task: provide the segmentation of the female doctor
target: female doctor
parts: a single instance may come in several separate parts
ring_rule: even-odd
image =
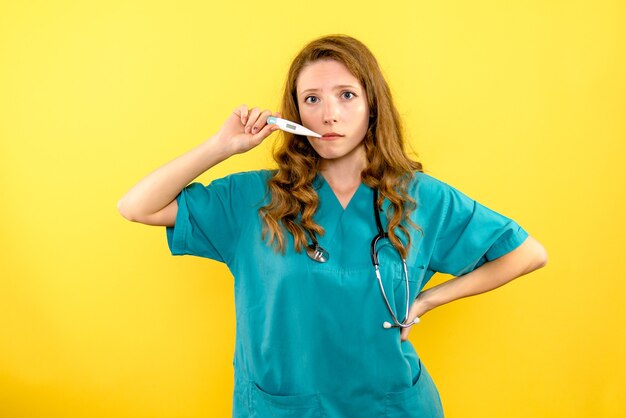
[[[167,241],[172,255],[188,254],[226,262],[234,277],[237,328],[234,361],[233,417],[443,417],[439,392],[407,337],[412,325],[430,310],[457,299],[489,291],[547,264],[545,249],[514,221],[485,207],[454,188],[424,173],[421,164],[410,159],[405,152],[401,121],[377,61],[365,45],[350,36],[325,36],[306,45],[293,61],[287,77],[280,113],[242,105],[234,110],[217,133],[197,147],[152,172],[132,188],[118,203],[118,209],[127,220],[166,227]],[[279,169],[235,173],[206,185],[190,181],[230,156],[251,150],[279,128],[267,121],[270,116],[285,118],[324,135],[320,138],[281,132],[283,138],[274,155]],[[424,286],[435,272],[451,273],[455,278],[422,292]]]

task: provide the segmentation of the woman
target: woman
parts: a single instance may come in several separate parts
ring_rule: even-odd
[[[145,224],[167,226],[167,238],[172,255],[190,254],[226,262],[234,276],[237,326],[233,412],[234,417],[442,417],[443,413],[438,392],[407,336],[414,321],[433,308],[463,297],[485,292],[546,264],[545,249],[515,222],[485,207],[450,186],[424,173],[420,164],[409,159],[404,150],[400,120],[386,82],[373,55],[364,44],[348,36],[327,36],[309,43],[291,63],[280,113],[243,106],[236,108],[215,136],[153,172],[131,189],[117,205],[124,218]],[[251,150],[278,128],[267,121],[269,116],[282,116],[325,136],[318,138],[282,133],[284,139],[274,155],[279,169],[232,174],[207,186],[189,181],[230,156]],[[458,276],[426,291],[420,291],[436,271]],[[389,236],[371,244],[380,231],[378,225]],[[372,252],[377,254],[377,269],[374,265]]]

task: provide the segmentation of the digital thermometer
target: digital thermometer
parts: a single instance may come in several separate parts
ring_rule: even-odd
[[[267,120],[267,124],[277,124],[278,128],[282,130],[296,135],[311,136],[319,138],[323,136],[319,134],[308,129],[303,126],[291,121],[273,116],[269,116]]]

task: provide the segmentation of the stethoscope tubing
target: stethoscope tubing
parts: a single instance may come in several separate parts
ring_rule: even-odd
[[[386,321],[383,325],[386,328],[392,328],[396,327],[403,328],[407,328],[413,325],[415,320],[406,324],[405,323],[409,316],[410,291],[408,269],[406,264],[406,260],[402,257],[403,270],[405,281],[405,292],[406,296],[405,309],[405,316],[403,322],[399,322],[388,300],[384,287],[380,273],[378,255],[376,248],[378,243],[380,240],[389,238],[388,233],[383,230],[382,223],[380,217],[380,212],[378,208],[378,190],[374,188],[373,199],[373,206],[377,229],[378,234],[372,239],[370,251],[371,258],[382,295],[385,303],[394,323],[392,324]]]
[[[405,316],[402,323],[398,320],[390,304],[384,288],[380,272],[377,248],[378,242],[383,239],[389,239],[388,233],[383,230],[382,224],[378,207],[378,190],[374,188],[373,199],[373,205],[374,213],[377,229],[377,235],[372,239],[370,250],[371,259],[383,298],[386,306],[393,320],[393,324],[387,321],[383,323],[383,328],[407,328],[419,322],[419,317],[408,323],[405,323],[409,318],[410,296],[409,275],[406,260],[401,257],[403,268],[405,283],[405,292],[406,296],[405,307]],[[319,245],[314,233],[309,232],[312,243],[308,245],[306,251],[308,256],[313,260],[320,263],[324,263],[328,261],[330,256],[328,252]]]

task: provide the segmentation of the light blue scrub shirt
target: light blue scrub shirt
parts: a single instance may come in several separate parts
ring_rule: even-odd
[[[286,232],[287,246],[286,254],[277,253],[261,239],[262,223],[257,210],[269,200],[266,183],[271,171],[236,173],[206,185],[191,183],[177,196],[178,210],[175,227],[166,228],[168,244],[172,255],[195,255],[226,263],[234,277],[237,328],[234,361],[233,417],[360,417],[442,417],[443,413],[438,391],[410,341],[401,342],[399,329],[383,329],[382,322],[392,320],[382,297],[370,258],[370,242],[377,232],[372,203],[373,190],[361,183],[345,210],[323,177],[318,175],[314,184],[321,201],[314,220],[326,230],[317,240],[330,254],[329,262],[321,264],[311,260],[306,254],[294,252],[292,236]],[[410,301],[414,300],[435,272],[462,275],[515,249],[529,236],[516,222],[480,204],[449,185],[429,175],[417,172],[408,190],[418,205],[411,218],[424,232],[411,228],[412,245],[407,258],[410,281]],[[382,279],[390,302],[401,322],[405,317],[405,283],[401,260],[386,239],[379,247]],[[386,230],[386,217],[380,217]]]

